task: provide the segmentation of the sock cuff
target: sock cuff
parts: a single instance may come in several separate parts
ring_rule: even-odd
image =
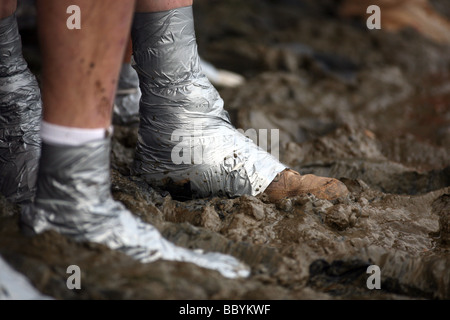
[[[93,129],[70,127],[63,126],[49,123],[45,121],[42,121],[41,126],[41,135],[42,141],[48,144],[56,145],[75,146],[80,146],[89,142],[100,140],[102,140],[112,135],[113,127],[105,128],[95,128]]]

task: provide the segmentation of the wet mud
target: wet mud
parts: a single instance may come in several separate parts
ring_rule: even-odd
[[[187,263],[160,261],[142,264],[100,245],[76,242],[51,231],[31,238],[21,235],[18,222],[19,209],[0,198],[0,255],[14,268],[25,275],[40,292],[58,299],[450,299],[450,47],[434,43],[412,30],[404,30],[396,34],[366,30],[364,21],[341,19],[337,14],[337,1],[196,1],[195,7],[198,42],[201,56],[217,66],[241,73],[248,80],[240,88],[218,88],[236,127],[244,129],[280,129],[280,160],[303,174],[310,173],[338,178],[352,191],[348,197],[332,201],[320,200],[311,195],[302,195],[272,203],[264,196],[245,196],[233,199],[220,197],[182,201],[168,191],[153,188],[129,173],[137,137],[137,128],[116,125],[111,156],[112,195],[143,220],[156,226],[167,239],[181,246],[231,254],[250,265],[253,272],[249,278],[232,280]],[[66,268],[74,264],[80,266],[82,273],[82,290],[68,290]],[[369,290],[366,284],[370,264],[381,268],[381,290]],[[439,8],[445,1],[436,1],[432,2]]]

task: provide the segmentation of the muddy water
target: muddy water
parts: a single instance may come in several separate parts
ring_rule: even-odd
[[[147,222],[154,224],[168,239],[181,246],[230,253],[252,266],[252,275],[246,280],[225,280],[218,273],[187,264],[161,261],[144,265],[99,245],[76,243],[51,231],[30,239],[22,236],[19,229],[17,208],[0,199],[0,254],[15,268],[27,276],[38,290],[52,297],[68,299],[168,299],[244,299],[429,298],[450,299],[450,48],[435,44],[410,30],[395,34],[366,30],[363,23],[340,20],[335,13],[334,1],[297,2],[241,1],[213,2],[196,0],[199,49],[203,57],[219,66],[239,72],[247,77],[246,85],[233,89],[219,89],[236,126],[245,129],[280,129],[281,160],[300,172],[331,176],[341,179],[352,192],[347,198],[331,202],[306,195],[283,200],[273,205],[263,197],[218,198],[177,201],[176,196],[152,187],[128,175],[137,136],[136,128],[116,127],[112,155],[112,190],[114,197]],[[66,267],[73,264],[81,266],[83,286],[79,292],[66,289]],[[366,285],[368,265],[378,265],[381,269],[381,290],[368,290]]]

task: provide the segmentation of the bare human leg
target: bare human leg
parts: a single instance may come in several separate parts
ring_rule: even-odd
[[[110,126],[111,108],[117,83],[117,79],[120,65],[127,42],[134,1],[115,1],[111,0],[91,1],[82,0],[78,1],[62,0],[60,1],[39,1],[38,10],[38,18],[43,58],[43,86],[44,120],[54,124],[71,127],[86,128],[106,128]],[[82,28],[78,30],[69,30],[66,26],[66,8],[73,4],[79,5],[82,13]],[[101,14],[108,10],[109,14]],[[112,6],[116,10],[110,10]]]
[[[17,7],[17,0],[1,0],[0,3],[0,19],[5,18],[13,14],[15,11]]]

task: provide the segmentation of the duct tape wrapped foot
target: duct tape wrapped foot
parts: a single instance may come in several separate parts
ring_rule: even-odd
[[[112,249],[118,250],[144,263],[162,259],[166,260],[190,262],[202,267],[219,271],[223,276],[232,278],[249,276],[249,268],[234,257],[218,253],[205,253],[189,250],[176,246],[163,238],[157,229],[134,216],[120,203],[113,200],[110,190],[109,161],[110,147],[110,138],[102,140],[94,141],[78,146],[65,146],[43,143],[39,169],[36,197],[34,203],[22,208],[21,225],[24,232],[31,235],[38,234],[48,230],[53,230],[79,241],[85,241],[103,244]]]
[[[202,71],[195,37],[192,6],[155,13],[135,13],[132,29],[134,67],[138,74],[142,95],[140,103],[140,122],[138,140],[132,174],[139,176],[151,184],[167,189],[179,197],[193,197],[259,195],[268,189],[270,198],[275,201],[284,196],[310,192],[329,198],[343,196],[348,192],[344,184],[334,179],[314,177],[305,178],[291,174],[287,167],[270,154],[256,145],[248,138],[236,130],[223,106],[223,101],[216,90]],[[282,182],[268,188],[279,174],[283,177]]]
[[[0,20],[0,173],[0,192],[13,202],[21,204],[31,201],[34,196],[38,162],[40,151],[40,140],[39,131],[42,107],[39,87],[35,77],[29,70],[26,62],[22,56],[22,46],[15,14]]]

